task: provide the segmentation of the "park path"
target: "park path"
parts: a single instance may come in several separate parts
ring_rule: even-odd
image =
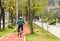
[[[17,32],[12,34],[9,34],[1,38],[0,37],[0,41],[25,41],[25,34],[31,33],[30,32],[30,31],[27,27],[27,25],[26,27],[27,22],[24,24],[22,37],[19,37]]]

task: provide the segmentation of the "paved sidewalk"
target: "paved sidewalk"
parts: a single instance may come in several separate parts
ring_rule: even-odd
[[[52,25],[50,25],[47,24],[46,26],[46,23],[43,23],[43,27],[46,31],[47,30],[47,26],[48,25],[48,28],[49,26],[48,31],[59,38],[60,38],[60,24],[56,23],[58,24],[56,26]],[[36,24],[40,26],[41,28],[42,26],[41,22],[35,21],[37,22],[33,22]]]
[[[30,32],[29,28],[28,30],[25,23],[24,25],[24,26],[23,30],[24,28],[22,36],[23,37],[19,37],[17,32],[12,34],[7,35],[1,38],[0,37],[0,41],[25,41],[25,34],[30,33]]]

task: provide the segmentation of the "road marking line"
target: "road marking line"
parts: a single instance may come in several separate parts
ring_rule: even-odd
[[[10,41],[12,41],[11,39]]]
[[[24,40],[25,41],[25,40],[26,39],[24,35]]]

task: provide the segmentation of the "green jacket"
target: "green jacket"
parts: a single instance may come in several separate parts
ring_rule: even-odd
[[[17,22],[18,25],[23,25],[24,23],[25,22],[21,19],[20,18]]]

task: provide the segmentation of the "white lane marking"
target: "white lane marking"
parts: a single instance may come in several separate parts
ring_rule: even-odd
[[[25,35],[24,37],[24,41],[26,40]]]
[[[11,39],[10,41],[12,41]]]

